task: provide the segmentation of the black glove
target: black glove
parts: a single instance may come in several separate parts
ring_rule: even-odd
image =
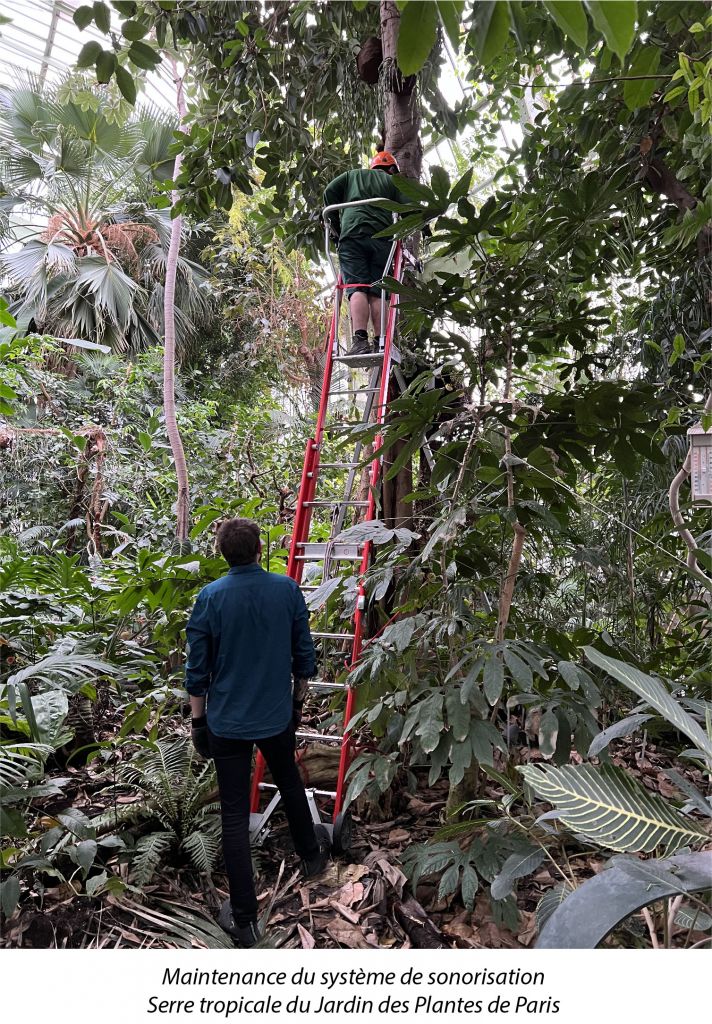
[[[192,724],[191,737],[194,748],[199,755],[206,759],[211,759],[211,755],[209,743],[207,720],[205,714],[199,718],[192,718]]]

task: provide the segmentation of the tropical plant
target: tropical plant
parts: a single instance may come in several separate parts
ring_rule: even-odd
[[[30,77],[0,94],[0,173],[2,180],[0,239],[4,245],[0,265],[16,298],[11,307],[21,329],[103,343],[118,351],[136,351],[158,342],[163,332],[163,295],[170,230],[169,212],[152,206],[157,184],[170,177],[171,163],[168,153],[177,121],[147,106],[128,116],[117,111],[101,90],[92,105],[72,99],[71,81],[49,87]],[[199,264],[185,256],[179,261],[177,280],[177,333],[181,344],[210,316],[211,300],[205,288],[206,274]]]
[[[209,872],[214,866],[220,847],[218,804],[216,800],[216,781],[213,763],[198,760],[189,741],[185,737],[173,741],[160,740],[140,751],[118,771],[117,782],[141,793],[145,802],[138,815],[139,819],[158,821],[164,829],[141,835],[134,848],[133,871],[137,884],[143,885],[148,883],[170,847],[177,846],[185,851],[198,871]]]
[[[582,839],[621,854],[651,853],[661,848],[668,856],[663,860],[637,860],[620,856],[614,858],[604,887],[594,879],[583,883],[573,904],[562,903],[569,893],[558,894],[558,907],[542,915],[542,945],[564,942],[568,946],[596,943],[637,908],[674,895],[674,909],[665,908],[665,920],[674,921],[686,892],[712,890],[712,854],[678,853],[681,849],[709,844],[712,802],[675,769],[667,773],[685,799],[682,809],[650,793],[621,768],[586,764],[540,768],[530,765],[519,768],[527,784],[541,798],[555,805],[554,818]],[[695,747],[685,753],[705,765],[708,773],[712,768],[712,741],[709,726],[712,709],[708,701],[695,699],[693,714],[673,695],[663,681],[589,647],[585,650],[589,660],[641,697],[643,711],[650,709],[693,741]],[[628,733],[650,719],[650,715],[637,713],[625,726]],[[599,907],[595,926],[592,932],[591,906]],[[653,941],[657,942],[650,914],[646,918]],[[631,891],[632,879],[638,879],[640,892]],[[605,748],[599,743],[593,748],[598,752]],[[664,931],[669,940],[670,923]],[[701,716],[707,730],[698,723]],[[702,821],[690,816],[702,814]]]

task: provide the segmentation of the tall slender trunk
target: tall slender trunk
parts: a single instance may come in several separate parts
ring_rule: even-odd
[[[397,70],[397,46],[400,21],[400,14],[394,0],[381,0],[380,11],[381,39],[384,65],[382,72],[385,76],[384,145],[398,160],[401,174],[419,181],[421,175],[423,151],[420,136],[421,118],[419,101],[417,95],[417,86],[410,91],[404,90],[402,78]],[[409,528],[413,527],[413,505],[403,499],[413,491],[412,465],[407,464],[393,480],[384,480],[382,499],[384,521],[389,525]],[[384,473],[389,462],[396,459],[405,442],[401,442],[392,449],[384,463]]]
[[[177,486],[176,517],[176,542],[182,546],[188,539],[189,515],[189,483],[186,459],[176,415],[175,392],[175,349],[176,345],[175,294],[176,279],[182,232],[182,216],[177,216],[172,219],[170,241],[166,264],[166,275],[164,293],[164,353],[163,372],[164,412],[167,432],[176,470]],[[174,59],[172,64],[178,112],[182,123],[186,114],[186,108],[183,87],[183,79],[179,76]],[[181,169],[182,156],[179,152],[175,160],[173,177],[175,182]],[[175,206],[179,194],[174,190],[171,200]]]
[[[506,574],[502,581],[500,590],[499,609],[496,637],[500,643],[504,640],[509,619],[517,576],[521,563],[526,530],[516,519],[513,526],[514,534],[513,542]],[[512,370],[512,338],[510,329],[507,335],[507,360],[503,401],[509,402],[511,398]],[[507,505],[510,510],[514,505],[514,473],[509,461],[506,468],[507,488]],[[510,427],[505,427],[505,455],[510,458],[512,454]]]

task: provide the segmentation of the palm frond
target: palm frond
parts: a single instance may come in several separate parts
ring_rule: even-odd
[[[6,685],[17,686],[30,680],[51,687],[58,685],[72,692],[80,688],[90,679],[100,676],[115,674],[116,668],[80,647],[78,640],[65,636],[51,651],[38,661],[9,676]]]
[[[107,312],[112,322],[121,330],[125,330],[131,318],[133,300],[140,287],[114,263],[110,263],[98,257],[85,257],[78,262],[80,267],[77,282],[80,286],[84,286],[90,294],[94,296],[97,305]]]
[[[54,748],[47,744],[33,742],[21,743],[0,743],[0,786],[4,788],[20,786],[25,783],[34,781],[42,776],[44,769],[44,761],[53,752]]]

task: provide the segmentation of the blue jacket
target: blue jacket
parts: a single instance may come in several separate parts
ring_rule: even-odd
[[[309,628],[309,616],[303,596],[297,584],[291,578],[267,572],[255,563],[232,567],[226,575],[200,591],[187,626],[188,654],[186,670],[186,687],[191,696],[207,695],[207,719],[210,730],[216,736],[241,739],[258,739],[278,734],[286,729],[292,717],[292,678],[309,678],[315,671],[314,647]]]

